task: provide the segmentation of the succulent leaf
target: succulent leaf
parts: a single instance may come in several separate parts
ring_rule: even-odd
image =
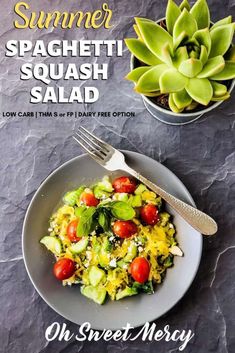
[[[179,6],[179,7],[181,11],[185,8],[189,11],[190,11],[190,5],[188,1],[189,0],[183,0]]]
[[[203,29],[199,30],[194,33],[193,38],[196,39],[199,44],[200,45],[204,45],[206,48],[208,53],[210,53],[211,47],[211,40],[210,33],[208,28]]]
[[[174,37],[173,40],[174,45],[174,49],[178,48],[180,45],[188,39],[188,35],[187,35],[186,31],[183,31],[183,33],[182,31],[178,37]]]
[[[189,53],[189,57],[191,58],[198,59],[198,53],[196,51],[192,51]]]
[[[225,61],[225,65],[223,70],[217,74],[214,75],[210,77],[210,79],[220,81],[228,80],[233,79],[235,78],[235,62],[231,61]]]
[[[225,55],[224,57],[226,59],[224,60],[235,61],[235,46],[233,45],[228,51]]]
[[[199,58],[203,65],[207,62],[208,58],[208,53],[206,47],[203,45],[201,45],[200,57]]]
[[[152,66],[141,66],[139,67],[134,69],[127,74],[125,78],[134,82],[137,83],[141,76],[152,68]]]
[[[228,17],[222,19],[213,24],[213,26],[209,29],[212,30],[217,27],[223,25],[232,23],[232,16],[228,16]]]
[[[195,2],[195,3],[190,11],[190,12],[193,16],[197,22],[198,29],[202,29],[210,26],[210,14],[208,6],[206,0],[199,0]]]
[[[193,36],[193,35],[197,30],[197,23],[193,16],[184,8],[177,20],[174,26],[173,31],[173,38],[177,38],[181,33],[185,31],[189,38]]]
[[[163,59],[162,54],[162,48],[164,45],[168,43],[170,48],[173,49],[173,40],[170,34],[160,26],[154,22],[152,21],[143,21],[142,19],[138,18],[137,17],[136,21],[142,37],[145,43],[149,50],[161,60]],[[157,38],[157,40],[153,40],[153,38]]]
[[[173,98],[174,102],[178,109],[180,109],[180,110],[185,108],[192,103],[192,99],[189,95],[185,89],[182,89],[184,90],[177,92],[171,94],[173,94]]]
[[[138,23],[140,19],[142,22],[151,22],[149,23],[155,22],[150,19],[146,18],[141,17],[143,18],[136,17],[134,18],[137,25],[138,27]]]
[[[196,49],[199,45],[199,43],[195,37],[192,37],[186,41],[185,44],[187,44],[187,46],[190,45],[195,47]]]
[[[224,85],[214,81],[210,81],[213,89],[213,98],[216,98],[225,96],[227,93],[227,87]]]
[[[190,96],[192,97],[192,99],[201,104],[206,106],[210,102],[213,95],[213,90],[209,80],[208,79],[190,78],[185,88]]]
[[[234,32],[234,25],[232,22],[231,24],[223,25],[219,26],[215,28],[210,32],[212,44],[210,53],[209,57],[214,57],[219,55],[223,55],[226,53],[230,46],[233,38]]]
[[[173,94],[171,94],[173,93],[169,94],[169,101],[168,99],[169,106],[172,111],[176,113],[179,113],[183,111],[183,109],[179,110],[174,101]]]
[[[141,91],[141,92],[136,90],[136,88],[133,89],[137,92],[137,93],[142,94],[145,96],[150,97],[155,97],[161,95],[161,92],[160,91],[148,92]]]
[[[184,61],[182,61],[178,69],[180,73],[190,78],[197,76],[201,71],[203,66],[201,61],[199,59],[191,58]]]
[[[168,43],[167,44],[163,46],[162,50],[162,54],[163,62],[170,66],[172,66],[172,63],[171,50]]]
[[[225,62],[223,56],[220,55],[212,58],[208,60],[206,64],[204,65],[203,69],[199,74],[197,77],[200,78],[205,78],[210,77],[222,71],[225,65]]]
[[[160,77],[159,81],[160,89],[161,93],[170,93],[180,91],[185,87],[188,81],[188,79],[175,69],[172,68],[172,69],[165,70]]]
[[[138,81],[136,86],[135,88],[137,92],[152,92],[156,91],[160,89],[159,82],[160,77],[164,71],[168,70],[168,66],[164,64],[160,64],[160,65],[155,66],[142,75]]]
[[[128,48],[132,53],[135,57],[146,64],[150,65],[157,65],[161,63],[161,62],[146,46],[143,42],[137,39],[133,38],[128,38],[130,39],[125,39],[125,43]]]
[[[192,103],[184,109],[187,111],[190,111],[196,109],[199,103],[195,102],[197,101],[192,101]]]
[[[184,61],[188,59],[188,53],[186,48],[185,46],[183,47],[179,47],[175,52],[175,54],[172,60],[173,60],[173,63],[174,67],[178,68],[182,61]]]
[[[179,8],[173,0],[169,0],[167,5],[166,12],[166,24],[168,32],[171,34],[173,33],[173,28],[176,21],[179,16],[180,16],[181,12],[180,8]]]
[[[143,41],[143,37],[142,39],[141,34],[137,25],[135,24],[134,23],[133,27],[136,33],[139,40]]]
[[[228,91],[224,96],[220,97],[212,97],[211,101],[215,101],[214,102],[218,101],[222,101],[226,100],[230,98],[230,95]]]

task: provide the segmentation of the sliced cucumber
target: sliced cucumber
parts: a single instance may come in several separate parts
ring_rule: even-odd
[[[95,287],[91,285],[88,286],[82,286],[81,289],[81,294],[92,300],[98,304],[103,304],[105,300],[107,291],[103,288]]]
[[[101,250],[99,254],[99,263],[101,267],[107,267],[109,265],[110,259],[109,253],[106,252]]]
[[[116,298],[114,299],[118,300],[122,299],[122,298],[131,296],[136,295],[138,294],[138,290],[135,288],[126,287],[126,288],[116,294]]]
[[[121,268],[125,268],[127,265],[127,263],[122,259],[123,260],[119,260],[117,263],[117,266]]]
[[[131,202],[131,206],[134,207],[141,207],[142,205],[142,200],[141,195],[134,195],[132,200]]]
[[[94,187],[94,191],[93,189],[95,197],[99,199],[107,198],[112,194],[110,193],[105,191],[101,188],[99,188],[101,187],[97,185]]]
[[[87,247],[89,241],[88,237],[85,237],[83,238],[79,241],[76,243],[72,245],[68,248],[73,254],[77,254],[83,252]]]
[[[89,281],[91,285],[95,287],[95,285],[96,287],[105,276],[105,272],[101,269],[96,266],[92,266],[89,272]]]
[[[147,190],[145,191],[141,194],[143,200],[147,202],[152,202],[153,204],[156,200],[157,195],[154,192]]]
[[[104,176],[102,180],[102,181],[97,184],[102,190],[107,192],[111,192],[113,191],[113,187],[108,176]]]
[[[40,241],[41,244],[45,245],[47,249],[51,251],[52,253],[56,255],[60,255],[62,251],[63,250],[61,240],[54,236],[44,236]]]
[[[128,249],[128,253],[127,254],[123,259],[125,262],[129,262],[133,260],[137,255],[137,245],[136,247],[135,243],[132,242],[129,247]]]
[[[67,192],[64,196],[63,199],[64,203],[70,206],[74,206],[77,202],[82,192],[84,191],[85,187],[86,186],[82,186],[77,189],[72,191]]]
[[[147,190],[147,187],[143,184],[139,184],[134,193],[137,195],[139,195],[143,193],[143,192]]]
[[[110,259],[110,253],[112,249],[112,245],[108,238],[105,238],[102,245],[98,256],[99,258],[99,263],[101,267],[107,267],[109,265]]]
[[[104,251],[109,253],[111,252],[113,247],[111,242],[110,242],[108,238],[105,238],[103,243],[102,248]]]
[[[170,219],[170,214],[166,212],[161,212],[160,214],[160,218],[161,226],[166,226],[167,223]]]

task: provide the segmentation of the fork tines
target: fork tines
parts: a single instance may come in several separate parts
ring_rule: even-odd
[[[76,142],[96,160],[99,159],[99,161],[104,159],[111,150],[112,147],[105,142],[98,138],[90,132],[83,127],[81,125],[73,137]]]

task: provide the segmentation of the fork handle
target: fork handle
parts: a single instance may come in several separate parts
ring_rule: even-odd
[[[140,181],[157,194],[169,204],[172,208],[176,210],[179,215],[186,221],[195,229],[201,233],[205,235],[212,235],[216,233],[218,229],[217,223],[209,216],[196,208],[191,206],[170,194],[155,184],[150,181],[146,178],[125,164],[122,169],[130,174]]]

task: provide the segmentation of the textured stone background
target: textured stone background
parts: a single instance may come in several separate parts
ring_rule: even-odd
[[[154,352],[163,353],[176,351],[179,344],[160,342],[125,342],[72,343],[56,342],[48,344],[44,337],[45,328],[55,321],[67,323],[69,329],[76,332],[77,326],[64,320],[45,304],[31,284],[24,267],[21,248],[21,230],[26,209],[34,193],[44,178],[54,169],[72,157],[82,152],[71,140],[72,131],[81,124],[110,142],[116,147],[141,152],[161,162],[172,170],[185,184],[192,194],[199,208],[211,214],[219,223],[219,233],[214,237],[204,239],[204,247],[201,265],[196,279],[188,292],[178,305],[165,316],[156,322],[160,329],[167,323],[174,329],[190,328],[195,331],[195,337],[185,351],[192,353],[204,353],[208,352],[231,353],[235,352],[235,295],[235,262],[234,205],[235,173],[234,97],[219,108],[196,122],[187,126],[175,127],[162,124],[149,115],[144,108],[141,98],[133,93],[131,84],[122,79],[129,69],[129,54],[126,49],[122,58],[100,58],[99,62],[109,62],[109,80],[96,83],[102,93],[99,101],[92,106],[40,105],[29,106],[29,88],[34,85],[33,81],[21,82],[19,78],[19,68],[24,60],[4,58],[4,46],[7,40],[24,38],[49,40],[53,38],[76,39],[82,38],[121,39],[132,34],[132,16],[147,16],[154,19],[163,16],[166,1],[156,0],[112,0],[108,3],[114,11],[112,30],[101,30],[95,31],[81,29],[66,31],[56,29],[47,32],[36,30],[24,31],[14,30],[12,25],[14,0],[1,0],[0,40],[0,75],[1,111],[65,111],[69,110],[90,111],[136,111],[136,118],[109,118],[105,119],[89,118],[78,119],[44,118],[33,119],[23,118],[0,118],[0,193],[2,209],[1,213],[0,254],[0,296],[1,318],[0,335],[1,339],[0,352],[8,353],[48,353],[52,352],[69,353],[81,352],[86,353]],[[31,0],[30,5],[35,9],[95,9],[103,1],[93,1]],[[210,0],[213,19],[235,13],[235,0]]]

